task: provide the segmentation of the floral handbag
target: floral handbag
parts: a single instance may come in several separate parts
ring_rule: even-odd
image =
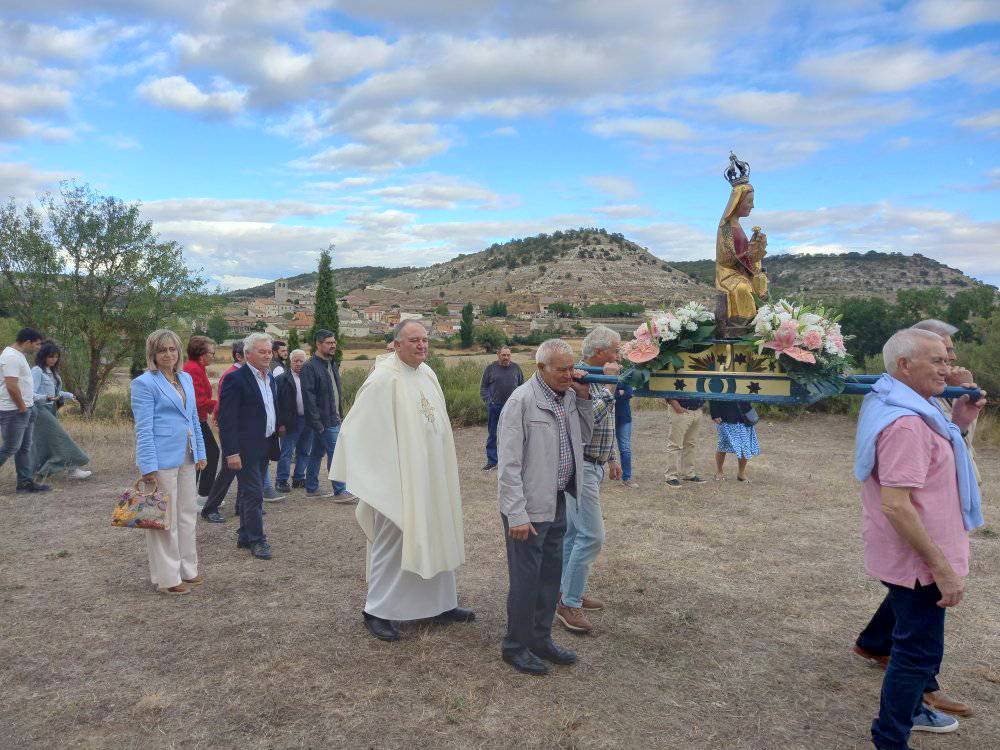
[[[169,530],[170,526],[169,504],[170,500],[168,495],[159,491],[156,479],[151,480],[152,492],[142,492],[147,483],[140,477],[131,488],[125,490],[118,499],[113,511],[112,526],[131,528],[162,530]]]

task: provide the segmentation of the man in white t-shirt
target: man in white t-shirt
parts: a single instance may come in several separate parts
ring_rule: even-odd
[[[34,356],[40,349],[42,342],[42,335],[32,328],[23,328],[17,333],[15,343],[5,348],[0,356],[0,438],[2,442],[0,449],[0,467],[10,456],[14,456],[17,479],[16,492],[45,492],[51,488],[47,485],[33,482],[34,468],[31,458],[31,446],[35,418],[32,374],[26,355]]]

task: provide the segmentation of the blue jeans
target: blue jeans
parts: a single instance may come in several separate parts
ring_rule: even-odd
[[[298,414],[295,427],[280,438],[281,453],[276,470],[276,480],[279,485],[287,483],[289,479],[293,454],[296,456],[294,472],[291,477],[295,480],[303,480],[312,443],[313,432],[305,428],[304,416]]]
[[[0,447],[0,467],[11,457],[14,456],[17,486],[29,484],[33,481],[34,468],[31,449],[32,445],[34,424],[36,416],[34,407],[29,407],[25,412],[21,412],[16,409],[4,411],[0,411],[0,438],[2,438],[2,447]]]
[[[881,656],[889,656],[891,652],[892,638],[895,622],[895,617],[888,592],[869,623],[856,640],[856,645],[869,652]],[[936,677],[931,677],[924,692],[937,692],[940,688]]]
[[[579,486],[578,499],[566,494],[567,529],[564,537],[561,588],[562,602],[565,606],[576,608],[580,607],[592,565],[600,551],[605,539],[605,531],[599,494],[600,484],[604,477],[604,466],[584,461],[583,477],[578,478]]]
[[[627,481],[631,479],[632,475],[632,456],[631,447],[632,425],[631,420],[617,425],[615,434],[620,458],[620,462],[622,470],[622,481]]]
[[[871,731],[873,742],[881,750],[907,750],[914,717],[921,707],[924,692],[928,684],[938,673],[944,652],[944,626],[946,610],[935,603],[942,597],[938,587],[934,583],[913,589],[886,583],[889,590],[887,599],[895,617],[889,663],[883,680],[879,714],[872,724]]]
[[[309,453],[309,459],[306,470],[305,485],[307,492],[313,492],[319,489],[319,471],[323,456],[326,455],[328,471],[332,459],[340,429],[340,423],[327,428],[321,432],[306,430],[312,432],[312,446]],[[335,495],[339,495],[347,489],[345,483],[334,480],[332,484]]]
[[[487,463],[492,465],[496,465],[498,461],[497,448],[497,431],[500,415],[503,405],[488,404],[488,436],[485,448]]]

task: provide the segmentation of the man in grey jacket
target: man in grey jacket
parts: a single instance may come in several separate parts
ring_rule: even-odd
[[[574,357],[571,347],[563,340],[551,339],[540,345],[536,353],[537,374],[511,393],[500,417],[498,444],[498,500],[504,526],[510,586],[507,603],[508,629],[502,644],[502,658],[520,672],[542,675],[549,671],[544,661],[566,665],[576,663],[576,653],[559,647],[552,640],[551,629],[559,596],[564,536],[566,529],[566,494],[575,495],[583,472],[583,445],[590,440],[593,429],[593,415],[588,386],[575,381]]]

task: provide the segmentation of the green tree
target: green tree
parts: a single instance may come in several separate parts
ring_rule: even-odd
[[[846,343],[850,352],[861,362],[864,357],[880,353],[885,342],[895,331],[904,326],[901,322],[898,309],[879,297],[870,298],[846,298],[835,306],[843,316],[840,322],[843,334],[848,338]],[[910,325],[915,319],[904,325]]]
[[[314,323],[307,336],[308,342],[312,345],[315,341],[316,332],[322,329],[332,331],[336,337],[338,342],[335,358],[339,362],[342,356],[340,343],[339,324],[334,276],[332,265],[332,253],[335,246],[331,244],[328,249],[322,252],[319,262]]]
[[[434,312],[438,315],[443,316],[447,316],[448,312],[448,307],[446,303],[442,303],[435,308]]]
[[[251,331],[258,332],[266,332],[266,323],[262,320],[256,320],[251,326]]]
[[[206,313],[218,300],[205,292],[205,279],[186,268],[179,243],[160,241],[150,222],[143,219],[140,204],[98,194],[88,186],[66,182],[56,194],[40,195],[41,210],[29,206],[21,212],[12,200],[0,208],[0,305],[21,321],[62,342],[66,351],[61,368],[66,386],[79,401],[83,415],[91,416],[115,369],[135,358],[151,330],[169,326],[183,333],[190,330],[190,321]]]
[[[508,313],[508,310],[506,302],[495,300],[485,309],[484,314],[488,317],[507,317]]]
[[[468,348],[472,346],[474,341],[474,316],[472,303],[467,303],[462,309],[461,313],[460,332],[461,348]]]
[[[298,333],[298,329],[292,328],[289,333],[287,341],[288,350],[290,351],[301,348],[301,345]]]
[[[568,302],[558,301],[548,305],[548,311],[562,318],[579,317],[579,310]]]
[[[949,300],[944,315],[944,320],[959,328],[958,338],[968,340],[974,336],[974,321],[989,318],[993,313],[996,302],[996,289],[986,285],[981,285],[973,288],[960,290]]]
[[[909,326],[923,319],[933,318],[940,319],[944,317],[948,299],[946,293],[939,287],[929,287],[927,288],[911,288],[899,290],[896,296],[896,308],[897,314],[903,326]]]
[[[207,335],[219,345],[229,337],[231,332],[230,327],[224,316],[220,314],[215,314],[207,321]]]
[[[508,343],[508,339],[504,331],[499,327],[492,325],[476,326],[474,336],[475,342],[484,348],[487,352],[496,352]]]

